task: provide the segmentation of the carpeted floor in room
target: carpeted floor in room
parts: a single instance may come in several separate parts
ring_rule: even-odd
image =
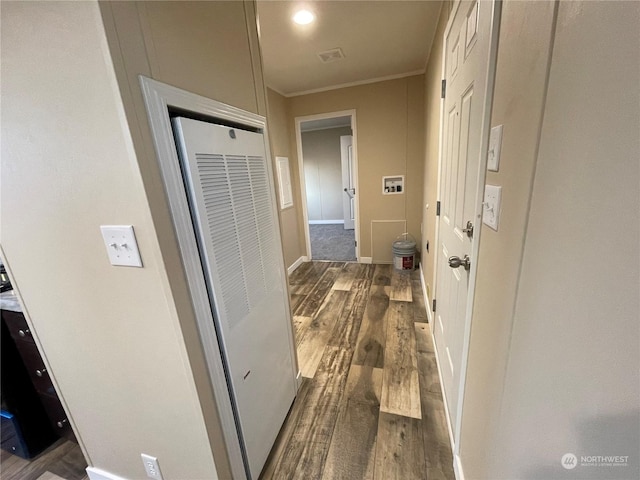
[[[343,224],[309,224],[312,255],[313,260],[352,261],[356,261],[355,250],[355,230],[345,230]]]

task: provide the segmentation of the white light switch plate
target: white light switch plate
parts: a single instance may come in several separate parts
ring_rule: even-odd
[[[487,185],[486,184],[485,189],[483,207],[483,223],[496,231],[498,230],[499,219],[501,206],[501,186]]]
[[[100,227],[107,251],[109,259],[112,265],[138,267],[142,267],[142,264],[133,228],[133,226],[102,226]]]
[[[499,167],[501,147],[502,137],[503,125],[499,125],[492,128],[490,134],[488,155],[487,168],[490,171],[498,171]]]

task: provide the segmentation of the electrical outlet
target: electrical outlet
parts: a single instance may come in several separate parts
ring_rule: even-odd
[[[146,454],[141,454],[142,461],[146,472],[148,477],[153,479],[162,480],[162,476],[157,458]]]

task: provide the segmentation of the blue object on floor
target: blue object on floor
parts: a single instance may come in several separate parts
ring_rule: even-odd
[[[14,415],[4,410],[0,410],[0,423],[1,437],[0,448],[23,458],[29,458],[30,456],[22,435],[19,425]]]

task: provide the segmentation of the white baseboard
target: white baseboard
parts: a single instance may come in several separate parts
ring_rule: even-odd
[[[457,453],[454,457],[454,473],[456,480],[464,480],[464,475],[460,457]]]
[[[449,436],[452,452],[455,452],[455,439],[451,422],[451,419],[446,396],[439,357],[434,333],[434,329],[438,327],[433,324],[430,324],[431,328],[430,329],[435,354],[437,369],[439,377],[439,382],[440,382],[443,401]]]
[[[435,315],[433,313],[431,309],[431,300],[427,294],[426,283],[424,277],[424,272],[420,264],[420,276],[423,293],[425,300],[425,305],[430,326],[430,330],[433,342],[439,379],[442,391],[443,401],[447,423],[449,438],[452,450],[455,451],[455,444],[452,426],[446,397],[437,348],[435,342],[434,330],[436,327],[433,321]],[[455,478],[457,480],[464,480],[464,476],[460,458],[457,454],[454,457],[453,465]]]
[[[303,379],[302,374],[300,369],[297,374],[296,379],[297,390],[299,390],[302,384]]]
[[[373,264],[372,257],[365,257],[361,256],[360,258],[359,256],[359,263],[368,264]]]
[[[86,468],[86,471],[90,480],[128,480],[124,478],[103,470],[90,466]]]
[[[289,276],[290,275],[303,263],[309,260],[307,256],[301,256],[290,266],[289,266],[287,270]]]
[[[335,220],[309,220],[309,222],[308,223],[312,225],[317,224],[344,224],[344,220],[337,219]]]
[[[420,264],[420,275],[421,285],[423,293],[423,296],[425,300],[425,306],[429,323],[432,324],[433,320],[433,314],[431,310],[432,303],[427,292],[425,279],[424,278],[424,272],[422,268],[422,264]]]

